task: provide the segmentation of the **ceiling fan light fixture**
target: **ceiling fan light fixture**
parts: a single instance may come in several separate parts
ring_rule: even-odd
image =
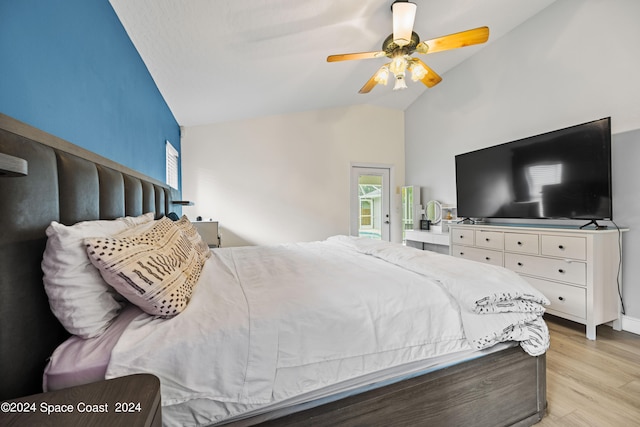
[[[408,45],[411,41],[417,6],[415,3],[404,1],[397,1],[392,4],[393,22],[393,38],[395,43],[400,47]]]
[[[404,54],[399,53],[394,55],[391,62],[389,66],[391,72],[395,75],[404,74],[408,66],[407,60]]]
[[[410,65],[411,79],[415,82],[422,80],[427,74],[428,72],[421,64],[417,64],[413,63],[415,64]]]
[[[387,85],[389,74],[389,67],[385,65],[379,69],[374,78],[375,82],[379,84]]]
[[[405,80],[405,76],[404,72],[400,74],[398,74],[394,77],[396,78],[395,84],[393,90],[398,90],[407,89],[407,86]]]

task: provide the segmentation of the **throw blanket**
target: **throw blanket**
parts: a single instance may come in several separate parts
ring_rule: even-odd
[[[547,327],[541,316],[545,310],[544,305],[551,304],[546,297],[513,271],[497,266],[458,258],[429,251],[421,251],[395,244],[369,239],[335,236],[329,240],[349,247],[356,251],[376,257],[433,279],[455,299],[460,306],[462,320],[467,338],[475,349],[484,349],[499,342],[517,340],[525,351],[534,356],[542,354],[549,348],[549,335]]]

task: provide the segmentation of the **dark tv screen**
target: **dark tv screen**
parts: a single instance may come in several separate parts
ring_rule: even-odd
[[[610,117],[502,144],[455,156],[457,201],[458,216],[464,218],[576,219],[594,220],[599,219],[612,219],[611,152],[611,138]]]

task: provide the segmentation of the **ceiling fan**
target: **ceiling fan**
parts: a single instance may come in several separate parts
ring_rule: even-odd
[[[360,90],[359,93],[368,93],[378,84],[387,84],[390,72],[394,76],[395,80],[394,90],[407,88],[405,80],[406,71],[410,72],[412,81],[420,81],[428,87],[433,87],[441,81],[441,77],[421,60],[411,56],[415,52],[422,54],[428,54],[487,42],[489,35],[489,28],[485,26],[440,37],[426,41],[421,41],[417,33],[413,29],[417,6],[413,2],[397,0],[391,6],[393,17],[393,33],[384,40],[381,51],[355,53],[331,55],[327,57],[327,62],[387,57],[392,61],[384,65],[370,78]]]

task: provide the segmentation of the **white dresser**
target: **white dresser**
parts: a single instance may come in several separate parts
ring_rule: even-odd
[[[547,308],[548,313],[587,325],[586,334],[589,339],[596,339],[596,325],[612,321],[615,329],[620,330],[619,286],[621,289],[621,231],[614,229],[598,230],[517,226],[477,225],[458,224],[450,226],[450,255],[502,266],[517,272],[552,301]]]

